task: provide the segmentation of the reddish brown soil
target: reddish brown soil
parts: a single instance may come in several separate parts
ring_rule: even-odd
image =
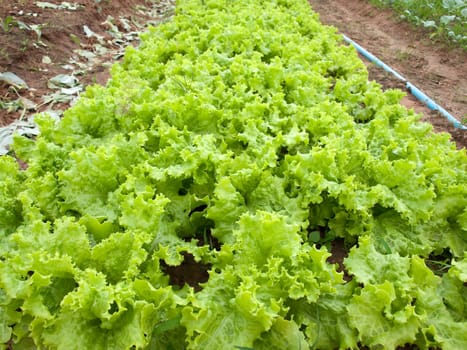
[[[313,9],[318,12],[323,23],[337,27],[339,32],[348,36],[397,71],[460,121],[467,120],[467,52],[440,42],[435,43],[429,39],[429,34],[402,21],[391,11],[378,8],[372,5],[366,0],[309,0]],[[433,124],[436,131],[449,132],[459,148],[467,148],[467,131],[456,129],[443,117],[436,112],[431,111],[409,94],[401,103],[419,113],[423,113],[423,119]],[[385,88],[392,88],[397,87],[404,90],[404,84],[387,73],[369,63],[370,78],[379,82]]]
[[[80,50],[95,51],[97,41],[96,37],[87,37],[82,27],[86,26],[97,35],[103,36],[108,52],[99,58],[100,63],[92,67],[79,77],[80,82],[86,85],[93,83],[105,84],[108,79],[108,63],[114,62],[114,56],[122,49],[111,40],[116,39],[109,34],[109,25],[104,23],[110,15],[115,19],[114,23],[123,33],[128,31],[120,20],[120,16],[124,18],[132,25],[131,30],[142,30],[134,26],[135,20],[143,23],[149,19],[143,9],[153,5],[154,1],[146,0],[76,0],[67,2],[80,7],[76,10],[43,8],[38,6],[38,1],[32,0],[0,0],[0,72],[12,72],[24,80],[28,85],[30,89],[17,91],[0,82],[0,101],[11,101],[21,96],[27,98],[39,105],[42,101],[41,97],[52,92],[47,87],[47,81],[52,77],[58,74],[70,74],[70,71],[61,67],[69,63],[70,58],[75,57],[80,61],[86,60],[78,56],[74,50]],[[12,112],[0,110],[0,126],[7,125],[21,115],[22,111]],[[29,26],[34,25],[40,25],[40,38],[36,32],[15,25],[19,21]],[[13,23],[7,28],[1,28],[4,21],[9,16],[13,19]],[[59,5],[64,1],[58,0],[48,0],[43,2]],[[43,56],[49,56],[51,63],[43,63]],[[43,110],[49,106],[44,105],[38,110]],[[57,106],[63,108],[67,106]]]

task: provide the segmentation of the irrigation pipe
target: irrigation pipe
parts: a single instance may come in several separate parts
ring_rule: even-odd
[[[467,126],[464,125],[458,120],[443,108],[436,103],[418,88],[396,71],[351,39],[344,35],[343,34],[344,41],[350,44],[356,48],[358,52],[362,55],[367,59],[383,69],[388,72],[394,75],[395,77],[403,82],[410,93],[420,101],[426,105],[430,109],[436,111],[440,113],[454,125],[454,127],[463,130],[467,130]]]

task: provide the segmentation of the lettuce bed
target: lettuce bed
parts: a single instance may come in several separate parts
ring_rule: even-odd
[[[467,349],[466,237],[467,225],[467,159],[465,151],[457,151],[446,134],[438,134],[399,104],[401,91],[382,91],[376,83],[368,81],[367,71],[352,48],[343,46],[333,29],[321,25],[304,0],[182,0],[172,21],[144,33],[141,48],[128,48],[123,62],[113,67],[111,80],[106,87],[92,86],[57,125],[47,117],[38,118],[42,135],[35,141],[16,137],[14,153],[29,166],[22,171],[13,157],[0,157],[0,341],[4,348],[91,349],[297,349],[395,348],[409,343],[424,348]]]

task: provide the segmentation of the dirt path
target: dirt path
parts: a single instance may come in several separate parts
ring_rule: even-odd
[[[21,117],[26,117],[31,114],[47,110],[66,109],[77,94],[86,86],[94,83],[105,84],[109,77],[108,69],[123,53],[128,45],[137,45],[140,32],[145,30],[148,25],[156,25],[167,19],[173,14],[175,0],[160,0],[156,1],[138,0],[113,0],[109,1],[81,0],[66,2],[59,0],[40,1],[32,0],[0,0],[0,73],[12,73],[24,81],[27,87],[18,88],[0,78],[0,128]],[[61,86],[69,89],[63,92],[57,87],[50,87],[49,79],[60,74],[70,76],[76,79],[70,86]]]
[[[392,11],[380,9],[370,4],[365,0],[309,0],[312,7],[320,15],[321,21],[325,24],[336,26],[340,32],[348,36],[396,70],[459,120],[467,120],[467,52],[460,49],[450,48],[441,43],[433,43],[429,38],[428,34],[404,22],[400,21]],[[424,114],[424,119],[432,123],[437,131],[446,131],[451,133],[459,148],[467,148],[467,132],[453,128],[449,122],[437,113],[430,111],[409,94],[403,101],[406,106]],[[379,82],[386,88],[396,87],[404,89],[403,84],[378,68],[369,64],[370,78]]]

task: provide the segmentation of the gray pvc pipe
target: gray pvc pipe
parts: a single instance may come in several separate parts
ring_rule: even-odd
[[[375,56],[366,50],[361,46],[351,39],[344,35],[343,34],[344,41],[345,41],[355,47],[359,53],[369,60],[393,75],[404,83],[408,91],[420,101],[426,105],[429,109],[437,111],[440,113],[453,124],[455,128],[458,128],[462,130],[467,130],[467,126],[464,125],[458,120],[443,108],[436,103],[419,89],[400,74]]]

